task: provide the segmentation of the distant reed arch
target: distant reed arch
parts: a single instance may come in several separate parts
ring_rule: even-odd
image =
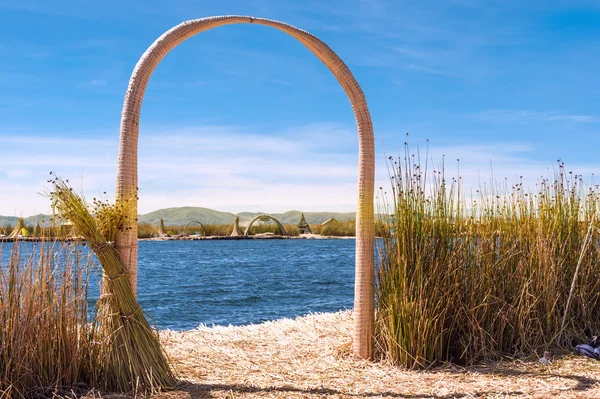
[[[189,222],[184,226],[183,233],[185,236],[187,229],[187,227],[192,224],[195,223],[201,226],[202,228],[202,233],[205,237],[206,233],[206,231],[205,227],[200,221],[194,220]]]
[[[353,350],[356,355],[371,360],[373,356],[374,318],[374,174],[375,167],[373,128],[364,93],[349,69],[344,63],[326,44],[310,33],[285,23],[268,19],[233,15],[197,19],[184,22],[172,28],[157,39],[146,51],[137,63],[131,76],[125,97],[120,124],[120,140],[116,184],[116,201],[125,205],[127,218],[122,230],[117,237],[116,244],[134,294],[137,292],[137,264],[138,252],[137,233],[138,157],[138,138],[140,113],[146,87],[152,73],[161,60],[175,47],[190,37],[210,29],[225,25],[243,23],[256,24],[273,27],[290,35],[299,41],[324,63],[341,85],[350,101],[356,121],[358,134],[358,172],[356,232],[356,254],[355,273]]]
[[[245,230],[244,235],[244,236],[248,236],[250,229],[255,222],[259,220],[264,221],[264,219],[269,219],[275,222],[278,227],[281,234],[281,235],[286,236],[287,234],[282,224],[274,217],[269,215],[264,214],[260,215],[259,215],[252,219],[250,223]]]

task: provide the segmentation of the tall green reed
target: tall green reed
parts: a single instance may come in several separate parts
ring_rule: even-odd
[[[464,364],[510,356],[530,355],[550,346],[568,347],[572,341],[585,339],[585,335],[600,330],[600,275],[598,215],[598,186],[587,186],[581,177],[571,174],[559,160],[552,179],[541,178],[533,191],[524,188],[522,178],[512,186],[492,182],[465,196],[459,178],[447,179],[443,162],[434,171],[428,162],[420,163],[418,151],[414,156],[407,145],[397,159],[390,158],[391,193],[380,195],[379,213],[384,216],[377,277],[377,340],[381,357],[410,368],[424,368],[436,363],[450,361]],[[561,332],[561,323],[574,273],[590,222],[593,226],[590,242],[585,248],[565,328]]]

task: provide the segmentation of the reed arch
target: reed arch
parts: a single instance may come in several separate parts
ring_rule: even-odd
[[[268,215],[262,214],[264,215],[259,215],[252,219],[250,223],[247,227],[244,233],[244,236],[248,236],[250,229],[255,222],[259,220],[269,219],[275,222],[278,227],[280,231],[281,235],[286,236],[287,234],[282,224],[275,218],[269,215]]]
[[[202,232],[204,237],[206,235],[206,231],[205,227],[200,221],[194,220],[189,222],[184,226],[183,233],[185,236],[187,229],[187,227],[192,224],[195,223],[202,227]]]
[[[138,148],[139,118],[145,90],[152,73],[164,56],[183,41],[206,30],[229,24],[249,23],[273,27],[290,35],[300,42],[325,64],[339,82],[349,99],[354,112],[358,133],[358,191],[356,229],[356,247],[353,350],[356,355],[369,359],[373,357],[374,315],[374,211],[373,207],[374,185],[374,141],[372,124],[364,93],[349,69],[344,63],[327,45],[312,34],[282,22],[266,19],[247,16],[217,16],[186,21],[172,28],[157,39],[146,51],[137,63],[131,76],[125,97],[120,124],[120,140],[116,184],[116,201],[126,205],[126,223],[117,237],[116,244],[134,294],[137,292],[137,261],[138,255],[137,232],[137,224]]]

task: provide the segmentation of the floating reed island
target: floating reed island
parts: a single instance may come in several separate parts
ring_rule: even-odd
[[[197,220],[193,220],[182,226],[178,225],[165,225],[163,218],[159,219],[158,226],[148,223],[138,223],[138,239],[179,239],[188,240],[217,239],[270,239],[307,238],[321,238],[354,237],[356,232],[356,222],[352,220],[337,220],[332,218],[322,223],[315,223],[308,225],[302,213],[297,224],[284,224],[271,215],[262,214],[246,221],[244,226],[240,225],[239,216],[234,219],[232,225],[212,224],[203,223]]]
[[[322,223],[314,223],[309,225],[302,214],[298,224],[277,224],[271,221],[271,216],[265,221],[261,221],[260,217],[265,215],[257,216],[253,223],[240,227],[239,218],[235,218],[232,225],[202,223],[195,220],[189,222],[185,225],[165,225],[163,218],[159,219],[158,226],[148,223],[138,223],[138,239],[147,240],[213,240],[276,239],[284,239],[299,238],[303,239],[336,238],[351,238],[355,237],[356,224],[355,220],[337,220],[332,218]],[[60,221],[56,226],[50,226],[50,222],[28,226],[21,218],[18,225],[0,227],[0,242],[28,241],[35,242],[51,239],[59,241],[80,241],[84,239],[69,222]]]

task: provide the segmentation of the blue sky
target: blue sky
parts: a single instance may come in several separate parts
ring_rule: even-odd
[[[491,162],[495,177],[513,181],[522,174],[532,186],[560,158],[576,173],[588,176],[599,173],[600,119],[600,4],[596,1],[477,1],[467,0],[410,2],[377,0],[283,1],[266,0],[174,1],[74,1],[0,0],[0,215],[29,215],[49,210],[49,200],[41,196],[49,170],[67,178],[90,198],[105,191],[113,198],[120,114],[129,76],[141,54],[162,33],[184,20],[222,14],[241,14],[277,19],[307,30],[321,38],[346,62],[365,91],[374,123],[376,141],[378,186],[386,186],[385,156],[401,148],[408,132],[411,145],[430,139],[433,162],[446,155],[448,175],[456,172],[455,158],[461,158],[460,171],[466,186],[477,184],[477,175],[489,176]],[[355,204],[357,151],[355,122],[349,103],[334,77],[310,52],[292,38],[272,28],[253,25],[236,25],[213,29],[188,40],[170,53],[152,75],[143,105],[140,132],[140,213],[176,206],[202,206],[228,211],[353,211]]]

